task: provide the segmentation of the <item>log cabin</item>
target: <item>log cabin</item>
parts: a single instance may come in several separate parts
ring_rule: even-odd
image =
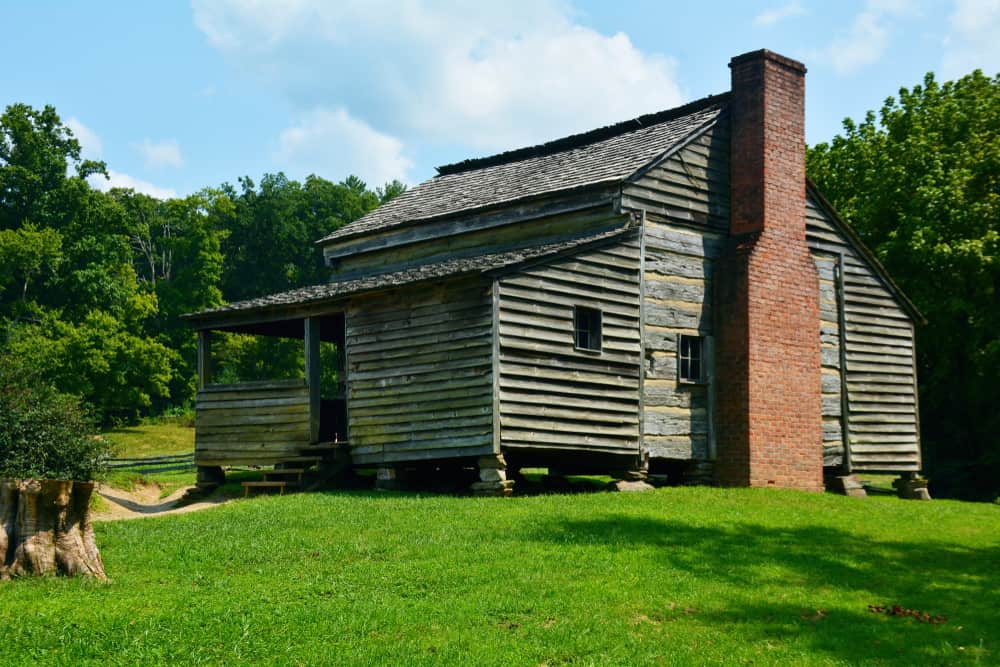
[[[862,242],[805,175],[804,65],[764,49],[731,59],[731,90],[676,108],[527,148],[440,167],[436,176],[317,241],[332,274],[329,282],[186,315],[200,337],[195,462],[210,478],[226,465],[287,465],[335,443],[352,466],[376,468],[381,481],[421,466],[479,468],[478,492],[509,494],[512,474],[527,466],[553,471],[641,476],[651,465],[681,480],[822,490],[825,477],[861,472],[916,473],[921,466],[913,329],[922,317]],[[235,384],[212,383],[210,333],[220,331],[301,339],[305,379]],[[321,397],[319,345],[326,340],[341,349],[342,394]]]

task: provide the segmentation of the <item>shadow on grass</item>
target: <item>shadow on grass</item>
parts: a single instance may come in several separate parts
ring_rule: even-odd
[[[806,639],[812,648],[851,663],[888,660],[893,664],[941,664],[961,655],[976,661],[995,659],[1000,635],[1000,614],[996,611],[1000,586],[1000,547],[972,548],[925,541],[870,540],[838,529],[822,526],[778,528],[746,523],[720,527],[695,526],[680,521],[613,515],[601,519],[553,521],[542,526],[528,539],[601,548],[632,545],[651,547],[666,566],[733,590],[725,611],[699,613],[698,618],[762,642],[791,635]],[[861,596],[856,608],[839,608],[821,612],[779,600],[767,600],[765,590],[783,589],[824,592],[827,599],[839,593],[848,605]],[[892,617],[868,611],[867,605],[895,605],[947,616],[947,623],[933,626],[904,617]],[[968,644],[964,653],[956,653],[960,644]]]

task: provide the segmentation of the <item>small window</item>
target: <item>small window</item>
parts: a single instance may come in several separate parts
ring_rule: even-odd
[[[698,336],[680,335],[678,350],[678,372],[679,380],[689,382],[704,382],[704,339]]]
[[[574,341],[576,349],[594,351],[600,351],[602,342],[601,323],[601,310],[582,306],[574,306]]]

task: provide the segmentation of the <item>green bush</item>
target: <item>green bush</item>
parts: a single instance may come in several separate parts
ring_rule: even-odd
[[[65,479],[87,481],[99,478],[106,472],[105,461],[112,447],[109,442],[96,435],[92,420],[83,408],[79,399],[56,391],[52,386],[42,382],[10,356],[0,354],[0,477],[13,478]]]

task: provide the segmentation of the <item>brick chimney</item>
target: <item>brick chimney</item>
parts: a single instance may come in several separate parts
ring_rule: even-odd
[[[805,190],[804,85],[805,68],[801,63],[762,49],[731,59],[731,210],[730,237],[716,270],[717,481],[728,486],[772,486],[822,490],[822,421],[818,275],[805,238],[806,195]]]

